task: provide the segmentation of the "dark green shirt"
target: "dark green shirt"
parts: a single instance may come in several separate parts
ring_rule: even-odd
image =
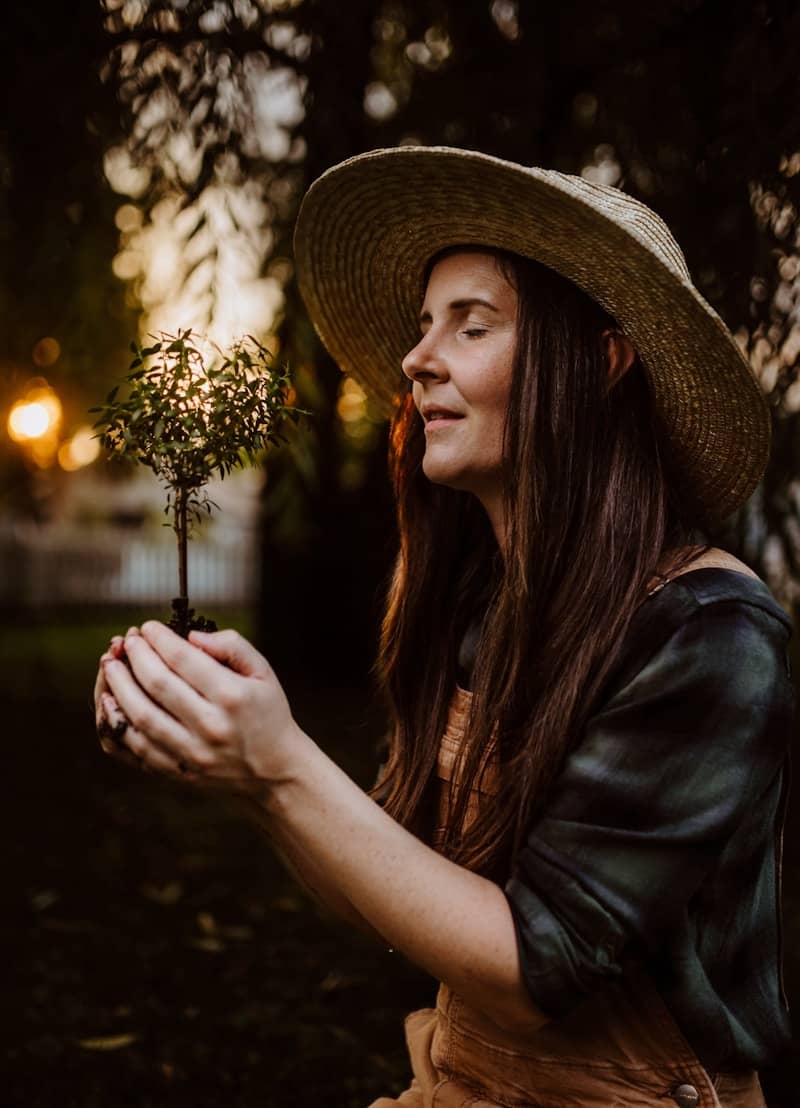
[[[544,813],[531,828],[506,889],[516,926],[524,978],[536,1005],[552,1016],[565,1013],[610,975],[619,975],[624,955],[640,953],[684,1035],[709,1071],[762,1067],[790,1042],[789,1021],[782,989],[779,885],[780,845],[794,699],[787,652],[792,623],[761,581],[728,569],[703,568],[678,576],[646,600],[636,612],[608,684],[609,697],[588,723],[584,737],[568,759]]]

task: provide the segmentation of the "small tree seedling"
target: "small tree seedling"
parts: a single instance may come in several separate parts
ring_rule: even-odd
[[[132,342],[133,357],[121,397],[119,384],[108,394],[105,404],[90,410],[100,414],[94,426],[111,458],[146,464],[168,490],[165,510],[178,541],[179,596],[173,599],[169,626],[186,638],[191,629],[216,630],[215,622],[196,615],[189,605],[187,544],[194,527],[217,506],[209,498],[205,486],[214,475],[224,478],[237,468],[256,463],[269,444],[284,440],[280,429],[286,418],[296,422],[302,412],[289,404],[290,384],[288,370],[274,368],[270,351],[250,335],[236,341],[227,352],[210,345],[214,353],[208,361],[191,329],[174,335],[163,334],[147,348]]]

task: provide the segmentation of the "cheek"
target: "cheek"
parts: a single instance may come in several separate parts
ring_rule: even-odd
[[[504,421],[511,393],[511,376],[510,371],[492,369],[487,372],[481,392],[481,406],[487,414],[494,421]]]
[[[509,366],[507,370],[493,375],[492,387],[487,396],[487,422],[486,433],[492,444],[490,449],[495,462],[499,462],[502,456],[504,435],[508,408],[511,391],[511,371]]]

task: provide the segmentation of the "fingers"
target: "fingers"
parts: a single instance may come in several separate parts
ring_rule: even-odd
[[[166,763],[157,755],[165,756],[171,766],[182,762],[188,765],[203,764],[204,748],[200,747],[183,725],[149,697],[125,665],[118,660],[110,659],[103,663],[108,684],[120,709],[130,724],[124,735],[125,744],[154,768],[162,768]]]
[[[214,710],[206,699],[169,666],[140,633],[130,631],[126,637],[126,655],[132,672],[138,683],[148,696],[191,731],[203,733],[208,728]]]
[[[130,722],[120,708],[114,697],[108,692],[103,691],[100,698],[102,719],[101,723],[98,727],[98,731],[103,737],[108,738],[119,745]]]
[[[104,753],[132,769],[140,769],[144,768],[141,762],[127,747],[116,742],[111,739],[101,735],[100,740],[100,745]]]
[[[125,655],[125,640],[122,635],[112,636],[107,652],[102,656],[95,685],[96,720],[101,749],[108,755],[128,767],[142,771],[153,772],[183,780],[193,780],[193,772],[185,762],[174,758],[150,741],[130,723],[110,689],[106,676],[106,663],[122,659]]]
[[[230,686],[231,673],[223,669],[211,658],[164,625],[156,621],[147,621],[135,635],[126,637],[126,652],[129,644],[135,649],[134,639],[142,641],[175,673],[200,696],[212,700],[219,699],[220,693]]]
[[[124,641],[122,636],[113,636],[106,652],[101,657],[94,687],[95,720],[98,731],[102,722],[101,696],[108,691],[103,663],[105,659],[120,658],[124,652]]]
[[[194,775],[186,763],[169,756],[147,740],[145,736],[131,725],[110,693],[105,692],[101,696],[103,719],[98,729],[101,747],[105,753],[131,768],[154,772],[185,780],[192,779]]]
[[[190,642],[240,675],[250,677],[267,677],[271,671],[266,659],[244,638],[231,628],[217,632],[190,631]]]
[[[291,717],[285,697],[267,660],[235,631],[195,634],[189,643],[159,622],[147,621],[139,631],[131,627],[124,640],[114,641],[104,657],[95,690],[98,712],[104,722],[102,749],[115,756],[114,729],[123,748],[121,760],[166,775],[192,779],[215,788],[249,781],[253,771],[247,748],[251,736],[260,734],[276,711],[274,702],[279,694],[280,727],[270,725],[266,731],[280,731],[284,715]]]
[[[93,692],[95,712],[95,721],[97,729],[100,729],[103,718],[103,714],[101,700],[102,694],[107,691],[107,687],[103,662],[106,657],[110,659],[110,655],[105,654],[101,658],[94,686]]]
[[[195,776],[185,763],[176,761],[148,742],[144,736],[128,725],[120,742],[104,736],[100,739],[101,747],[106,754],[130,768],[141,771],[157,773],[185,781],[193,781]]]
[[[194,767],[184,760],[176,758],[157,746],[144,734],[129,724],[124,735],[124,751],[137,768],[185,780],[193,779],[195,775]]]
[[[225,706],[235,702],[240,689],[237,685],[238,677],[267,679],[274,676],[271,668],[265,658],[249,643],[234,630],[211,633],[190,632],[191,641],[187,642],[163,624],[156,621],[147,621],[140,629],[141,636],[164,661],[166,665],[206,700]]]

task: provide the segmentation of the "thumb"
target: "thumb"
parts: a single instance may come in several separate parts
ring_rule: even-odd
[[[209,655],[242,676],[263,678],[271,674],[271,668],[266,660],[246,639],[233,629],[226,629],[218,632],[204,632],[193,630],[189,632],[189,641]]]

